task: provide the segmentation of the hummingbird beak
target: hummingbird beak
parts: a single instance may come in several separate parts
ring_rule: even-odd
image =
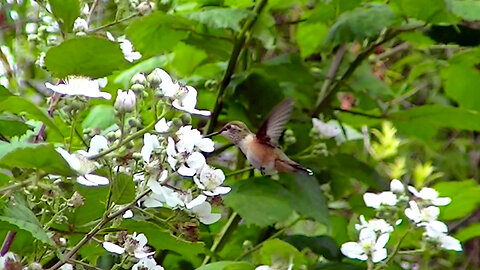
[[[219,130],[221,131],[211,133],[204,136],[206,138],[210,138],[219,134],[224,130]]]

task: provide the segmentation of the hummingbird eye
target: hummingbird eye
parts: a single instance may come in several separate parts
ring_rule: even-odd
[[[232,128],[232,126],[231,125],[227,125],[226,128],[228,130]]]

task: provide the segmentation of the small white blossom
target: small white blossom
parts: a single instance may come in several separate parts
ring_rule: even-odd
[[[230,192],[231,188],[222,186],[224,179],[225,181],[225,176],[222,170],[213,168],[208,165],[202,167],[199,176],[198,174],[194,176],[194,181],[199,188],[208,196],[213,196],[225,194]]]
[[[172,100],[172,106],[177,109],[193,114],[206,116],[210,116],[210,111],[196,109],[197,97],[197,91],[194,87],[182,84],[178,82],[174,82],[168,73],[162,69],[156,68],[153,73],[161,80],[160,87],[164,95]]]
[[[73,31],[76,32],[85,32],[87,31],[89,27],[87,21],[85,19],[78,17],[74,22]]]
[[[419,208],[417,203],[414,201],[409,201],[409,208],[405,209],[405,215],[411,220],[415,223],[427,223],[438,220],[437,219],[439,214],[439,208],[434,206],[430,206],[422,209]]]
[[[312,122],[314,129],[320,133],[323,137],[328,139],[329,138],[335,137],[341,133],[341,130],[337,125],[333,124],[326,123],[316,118],[312,118]]]
[[[437,206],[441,206],[448,205],[451,201],[451,199],[447,197],[441,197],[440,199],[438,192],[432,188],[425,187],[420,190],[420,192],[419,192],[412,186],[408,186],[408,190],[415,196],[427,202]]]
[[[74,270],[73,265],[66,263],[59,268],[61,270]]]
[[[207,225],[212,224],[216,222],[221,218],[221,214],[217,213],[212,213],[211,210],[211,204],[206,201],[204,201],[204,202],[198,205],[194,206],[190,208],[190,211],[195,214],[202,223]]]
[[[172,125],[174,123],[171,121],[167,122],[165,118],[161,118],[155,125],[155,130],[160,133],[163,133],[168,131]]]
[[[404,193],[405,191],[404,184],[403,186],[402,182],[397,179],[393,179],[390,183],[390,190],[395,193]]]
[[[129,210],[127,210],[122,216],[123,218],[128,219],[132,218],[134,216],[133,211]]]
[[[379,194],[369,193],[365,193],[363,196],[364,201],[366,205],[366,206],[378,209],[381,205],[394,206],[397,204],[397,197],[394,193],[390,191],[386,191]]]
[[[146,270],[144,269],[153,270],[164,270],[164,268],[156,263],[156,261],[152,258],[145,258],[140,260],[135,264],[133,265],[131,269],[134,270]]]
[[[372,230],[368,229],[361,229],[359,236],[359,242],[350,242],[344,243],[341,247],[341,252],[346,256],[350,258],[366,261],[370,256],[374,264],[386,258],[387,256],[387,251],[385,247],[389,239],[389,233],[380,234],[377,239],[376,233]]]
[[[29,23],[25,24],[25,32],[28,34],[34,34],[36,31],[38,27],[37,24],[32,22],[33,23]]]
[[[111,99],[111,94],[104,92],[100,92],[100,87],[102,83],[100,80],[93,80],[88,78],[82,77],[70,76],[64,81],[66,82],[61,84],[53,85],[47,82],[46,81],[45,86],[55,92],[62,94],[74,96],[76,95],[88,97],[93,98],[98,98]]]
[[[148,185],[152,191],[152,194],[144,201],[144,205],[148,207],[159,207],[157,202],[165,203],[172,208],[178,206],[184,206],[184,202],[180,198],[179,194],[171,188],[161,185],[158,181],[148,180]]]
[[[390,233],[394,231],[393,227],[384,220],[382,219],[372,219],[367,222],[364,216],[362,214],[360,217],[360,224],[355,224],[355,226],[356,230],[361,231],[361,230],[366,228],[375,231],[373,232],[386,233]]]
[[[56,151],[62,156],[72,169],[78,173],[77,182],[83,185],[88,186],[92,186],[105,185],[109,184],[108,178],[101,176],[90,174],[90,172],[94,171],[96,167],[95,163],[92,161],[87,159],[87,157],[81,154],[70,154],[65,150],[61,148],[56,148]]]
[[[118,245],[111,242],[103,242],[102,245],[106,251],[117,254],[123,254],[125,252],[125,248],[122,247]]]
[[[197,170],[203,167],[206,163],[205,157],[201,153],[197,152],[180,151],[172,137],[168,137],[167,154],[167,161],[173,170],[176,170],[180,175],[187,176],[192,176],[196,174]],[[180,149],[184,150],[185,148],[181,143]]]
[[[132,62],[141,58],[142,55],[138,52],[135,51],[131,42],[123,36],[119,37],[118,37],[116,41],[120,43],[120,47],[124,56],[124,57],[127,61]],[[107,32],[106,34],[108,39],[112,41],[115,41],[115,39],[111,33]]]
[[[132,112],[135,108],[136,102],[136,98],[135,93],[131,90],[123,91],[119,89],[117,92],[117,97],[114,105],[115,109],[119,111],[120,112]]]
[[[186,126],[182,126],[176,133],[179,140],[177,144],[177,149],[181,152],[192,152],[195,148],[203,152],[214,152],[214,142],[209,138],[205,138],[201,135],[200,131],[196,129],[192,129],[192,126],[188,125]]]
[[[126,252],[131,255],[135,256],[138,259],[143,259],[154,254],[156,252],[146,252],[150,249],[146,246],[148,241],[144,234],[138,234],[134,231],[133,235],[128,235],[123,247],[118,245],[111,242],[103,242],[102,244],[104,248],[108,251],[112,253],[119,254],[123,254]]]
[[[90,143],[90,147],[88,151],[86,156],[88,157],[99,154],[102,151],[108,149],[108,141],[104,136],[100,135],[96,135],[91,139]]]
[[[146,163],[149,163],[152,152],[160,148],[160,145],[157,136],[149,133],[145,133],[144,136],[144,141],[143,139],[144,144],[141,150],[141,155],[143,159]]]

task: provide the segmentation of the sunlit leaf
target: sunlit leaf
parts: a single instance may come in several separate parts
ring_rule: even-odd
[[[199,21],[205,24],[214,28],[229,28],[237,31],[241,31],[240,24],[241,21],[254,16],[254,12],[246,9],[236,8],[228,8],[214,7],[190,13],[184,14],[184,16],[190,19]]]
[[[246,262],[226,261],[220,261],[218,262],[212,263],[202,266],[199,268],[196,269],[198,270],[252,270],[256,268],[250,263]]]
[[[134,200],[135,196],[135,185],[132,176],[124,173],[119,173],[116,177],[112,184],[112,192],[111,190],[112,197],[112,201],[118,204],[125,204],[129,203]]]
[[[471,180],[468,180],[459,182],[458,181],[446,182],[441,182],[435,185],[434,189],[438,191],[441,197],[449,197],[452,199],[451,203],[443,207],[440,214],[440,218],[444,220],[452,220],[464,217],[472,212],[477,209],[480,204],[480,198],[478,195],[480,192],[480,186],[475,181]]]
[[[76,18],[80,16],[80,7],[79,0],[48,0],[53,14],[59,21],[61,28],[64,32],[72,32],[73,28],[73,24]]]

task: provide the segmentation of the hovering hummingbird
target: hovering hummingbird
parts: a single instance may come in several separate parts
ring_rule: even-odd
[[[226,138],[241,149],[248,161],[264,175],[273,174],[277,172],[304,172],[313,175],[312,171],[291,160],[281,149],[277,144],[283,130],[284,126],[289,120],[293,106],[293,99],[286,99],[273,109],[256,134],[250,131],[248,127],[241,121],[234,121],[230,122],[217,132],[207,135],[208,138],[219,134]]]

